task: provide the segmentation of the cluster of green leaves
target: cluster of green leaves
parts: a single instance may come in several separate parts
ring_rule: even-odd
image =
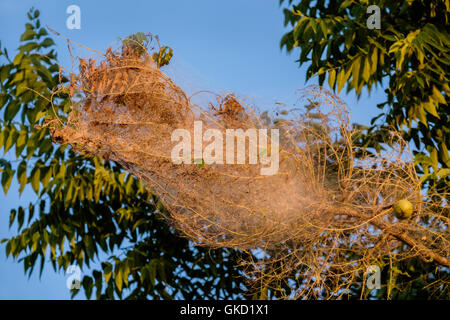
[[[169,64],[173,56],[173,49],[168,46],[162,46],[160,43],[159,37],[150,33],[137,32],[131,35],[122,40],[122,44],[129,47],[135,51],[140,55],[144,54],[146,51],[153,52],[152,57],[159,69],[160,68]],[[156,42],[158,48],[152,47],[152,42]]]
[[[448,192],[450,184],[449,173],[450,162],[449,151],[450,139],[449,112],[450,37],[449,32],[450,2],[446,0],[429,1],[425,0],[358,0],[320,0],[316,1],[308,0],[295,1],[291,0],[283,0],[279,2],[288,4],[290,8],[284,8],[285,23],[290,29],[281,39],[281,46],[291,51],[298,47],[300,51],[299,64],[308,63],[307,79],[317,76],[320,86],[327,80],[330,87],[339,92],[346,86],[348,92],[354,90],[359,98],[364,88],[369,91],[375,86],[386,84],[390,86],[385,90],[387,101],[377,106],[385,111],[372,120],[372,127],[366,129],[361,141],[361,145],[374,148],[378,150],[382,149],[382,140],[374,139],[374,135],[382,138],[384,129],[392,127],[401,132],[406,140],[415,143],[415,160],[418,166],[419,172],[423,173],[423,182],[443,192]],[[366,23],[371,14],[366,12],[369,5],[377,5],[381,10],[381,29],[369,29]],[[381,124],[375,124],[382,116],[385,121]]]
[[[31,275],[38,260],[41,274],[46,262],[51,264],[55,271],[65,271],[69,265],[78,265],[84,272],[82,283],[87,299],[94,295],[98,299],[126,298],[131,299],[173,299],[242,298],[246,290],[241,276],[243,271],[236,267],[241,252],[225,249],[214,250],[195,246],[186,239],[179,236],[157,213],[165,209],[156,197],[148,193],[141,181],[126,172],[117,164],[94,157],[87,157],[73,152],[69,146],[53,144],[48,128],[39,128],[46,120],[58,118],[63,121],[70,110],[71,103],[67,92],[63,90],[53,96],[56,86],[69,82],[56,62],[57,56],[52,47],[54,43],[40,23],[39,11],[31,9],[28,15],[29,21],[23,34],[18,54],[11,60],[6,49],[1,47],[0,82],[1,87],[0,108],[3,116],[0,123],[0,147],[10,160],[0,158],[1,184],[6,195],[15,176],[20,186],[20,194],[28,185],[34,190],[37,199],[11,210],[9,220],[10,226],[17,225],[17,236],[4,240],[7,255],[22,262],[26,274]],[[80,291],[75,289],[73,295]]]

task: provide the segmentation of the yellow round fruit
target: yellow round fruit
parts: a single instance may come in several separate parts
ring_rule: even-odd
[[[412,215],[413,211],[413,206],[411,202],[403,199],[395,203],[393,208],[395,216],[399,219],[404,219],[408,218]]]

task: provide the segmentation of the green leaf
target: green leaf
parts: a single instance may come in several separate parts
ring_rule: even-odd
[[[331,89],[333,89],[335,84],[336,76],[336,71],[337,70],[333,69],[329,71],[328,79],[328,83]]]
[[[20,50],[25,52],[29,52],[33,50],[39,46],[38,43],[34,42],[30,42],[26,43],[26,44],[19,47]]]
[[[450,176],[450,169],[448,168],[443,168],[445,169],[440,169],[436,174],[438,177],[442,179],[448,177],[446,176]]]
[[[19,132],[19,135],[16,142],[16,157],[18,158],[21,154],[26,145],[27,140],[28,136],[28,131],[24,129]]]
[[[18,219],[17,217],[18,223],[18,229],[19,231],[22,227],[24,221],[25,213],[24,209],[20,206],[18,209]]]
[[[33,189],[36,193],[37,194],[39,193],[40,183],[40,169],[36,167],[32,170],[31,175],[31,185]]]
[[[35,206],[31,203],[29,205],[28,211],[29,210],[28,222],[29,224],[32,219],[34,215]]]
[[[325,23],[324,19],[320,19],[320,27],[323,34],[323,37],[326,38],[327,38],[328,32],[328,28],[326,22]]]
[[[14,119],[20,108],[20,105],[17,100],[11,100],[5,110],[4,117],[5,121],[10,121]]]
[[[16,142],[18,135],[19,135],[16,128],[13,125],[10,129],[4,145],[4,153],[6,154]]]
[[[145,223],[149,220],[148,219],[142,218],[143,219],[139,219],[133,226],[132,231],[136,230],[136,228]]]
[[[5,105],[9,98],[7,94],[5,93],[1,93],[0,96],[0,109]]]
[[[8,193],[11,183],[14,173],[14,171],[9,167],[2,172],[2,177],[1,181],[2,185],[5,195]]]
[[[430,102],[426,102],[422,103],[423,108],[429,113],[431,114],[439,119],[440,118],[436,110],[435,106],[432,102],[428,101]]]
[[[359,83],[359,74],[361,70],[361,56],[358,56],[357,58],[353,60],[352,67],[353,88],[357,88]]]
[[[376,47],[374,47],[372,53],[372,55],[370,61],[371,68],[370,73],[373,74],[376,72],[378,65],[378,48]]]
[[[35,37],[36,33],[33,29],[27,29],[22,35],[20,39],[20,41],[24,41],[31,40]]]
[[[25,161],[22,161],[19,165],[17,171],[17,178],[20,185],[19,192],[21,195],[28,181],[27,176],[27,171],[26,173],[27,167],[27,165]]]
[[[85,291],[86,298],[89,299],[91,298],[93,287],[93,282],[92,278],[88,276],[84,276],[83,279],[82,284]]]
[[[337,85],[338,93],[341,91],[347,81],[350,76],[352,69],[351,67],[346,70],[345,70],[344,66],[338,74],[337,79]]]
[[[0,83],[3,83],[10,75],[11,70],[13,66],[11,65],[4,65],[0,67],[1,68],[0,75]]]
[[[41,175],[43,171],[44,172],[43,177],[41,181],[44,188],[47,188],[49,183],[52,176],[52,169],[50,168],[46,168],[42,170],[41,171]]]
[[[370,78],[371,70],[370,62],[368,58],[364,58],[364,63],[363,74],[363,79],[366,83],[368,82]]]
[[[156,259],[152,259],[146,267],[148,272],[149,278],[152,285],[153,286],[155,286],[155,282],[157,269],[158,260]]]
[[[116,286],[120,293],[122,290],[123,282],[122,275],[123,277],[123,272],[122,267],[120,263],[118,263],[117,265],[116,263],[115,278],[115,282]]]
[[[433,86],[433,96],[437,102],[441,103],[445,105],[447,105],[447,104],[446,100],[442,94],[436,87],[437,86]]]
[[[421,164],[425,165],[434,166],[435,165],[432,159],[424,154],[422,153],[418,153],[414,158],[415,165],[416,164]]]
[[[48,35],[48,33],[45,28],[41,28],[38,33],[38,36],[44,36]]]
[[[6,255],[7,259],[11,253],[11,241],[8,241],[5,247]]]
[[[108,283],[112,275],[112,265],[108,262],[104,262],[103,274],[105,279],[106,283]]]
[[[48,37],[49,38],[45,38],[43,42],[42,41],[41,46],[43,46],[45,48],[55,45],[54,41],[52,40],[54,39],[52,39]]]
[[[17,212],[17,210],[16,209],[12,209],[10,212],[9,224],[9,228],[11,228],[11,227],[14,222]]]
[[[35,232],[33,235],[31,241],[32,239],[32,252],[35,252],[37,248],[39,240],[40,240],[40,236],[39,232]]]

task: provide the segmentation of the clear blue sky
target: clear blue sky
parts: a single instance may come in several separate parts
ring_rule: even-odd
[[[284,32],[282,11],[278,4],[280,0],[167,0],[89,1],[43,0],[39,1],[17,0],[0,0],[0,40],[12,56],[18,45],[18,40],[24,29],[27,11],[33,6],[41,11],[41,22],[76,42],[103,52],[119,38],[137,32],[149,32],[159,35],[162,42],[174,48],[174,58],[166,71],[185,91],[209,90],[217,92],[234,92],[241,96],[248,97],[262,108],[270,107],[275,100],[291,104],[295,99],[295,90],[305,87],[305,67],[299,68],[295,62],[298,52],[289,55],[279,49],[279,42]],[[51,268],[46,268],[40,280],[37,272],[29,279],[24,275],[22,264],[6,259],[4,245],[0,245],[0,299],[69,299],[70,295],[66,285],[66,275],[55,274]],[[339,96],[350,106],[352,121],[367,124],[378,111],[376,104],[385,100],[381,87],[369,97],[365,94],[358,102],[353,94]],[[0,239],[14,235],[17,228],[8,229],[9,211],[20,203],[28,203],[33,197],[32,192],[26,192],[19,198],[16,192],[18,188],[15,182],[6,198],[0,190]],[[66,29],[66,8],[73,3],[81,8],[81,30]],[[56,39],[59,62],[70,69],[72,65],[65,40]],[[82,49],[75,49],[74,55],[84,56],[89,53]]]

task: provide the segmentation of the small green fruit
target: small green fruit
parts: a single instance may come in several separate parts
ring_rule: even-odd
[[[397,202],[396,202],[393,208],[395,216],[399,219],[404,219],[408,218],[412,215],[413,211],[413,206],[410,201],[402,199]]]

